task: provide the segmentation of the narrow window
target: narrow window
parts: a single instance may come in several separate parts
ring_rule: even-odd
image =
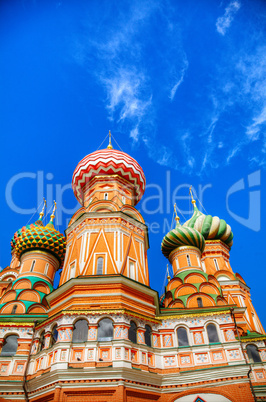
[[[218,272],[219,268],[218,264],[217,259],[214,259],[214,261],[215,267]]]
[[[32,263],[30,270],[31,273],[34,269],[35,263],[36,262],[35,259]]]
[[[101,319],[98,325],[98,329],[97,340],[100,341],[111,341],[113,338],[113,322],[112,320],[108,318]]]
[[[149,325],[145,325],[145,331],[144,335],[145,339],[145,343],[147,346],[151,346],[151,327]]]
[[[39,343],[38,351],[40,351],[44,349],[45,343],[45,331],[43,331],[40,336]]]
[[[50,346],[54,345],[57,341],[58,337],[57,325],[55,325],[52,330],[51,339]]]
[[[10,335],[5,338],[3,346],[1,352],[0,356],[14,356],[16,353],[18,345],[17,338],[18,340],[18,336],[14,335]]]
[[[246,349],[247,349],[248,357],[250,362],[253,363],[261,362],[261,358],[258,350],[256,346],[255,345],[249,344]]]
[[[71,264],[70,267],[70,279],[75,277],[75,262]]]
[[[17,306],[18,305],[14,305],[12,309],[11,314],[16,314]]]
[[[130,327],[128,333],[128,339],[134,343],[137,343],[137,327],[134,321],[130,321]]]
[[[108,200],[108,193],[105,193],[104,196],[104,200]]]
[[[135,263],[131,261],[130,260],[129,269],[130,272],[129,273],[130,278],[135,280]]]
[[[188,266],[191,266],[191,262],[190,257],[189,255],[185,256],[187,257],[187,260]]]
[[[49,267],[49,263],[47,263],[45,267],[45,271],[44,274],[47,275]]]
[[[207,327],[207,332],[209,340],[209,343],[214,343],[219,342],[219,340],[217,330],[215,325],[213,324],[209,324]]]
[[[181,327],[177,329],[178,346],[188,346],[189,344],[188,340],[187,331],[185,328]]]
[[[88,339],[88,323],[85,319],[81,319],[77,321],[76,322],[74,326],[73,334],[72,338],[72,342],[86,342]]]
[[[98,257],[97,262],[97,270],[96,274],[98,275],[102,275],[103,273],[103,257]]]
[[[202,298],[200,297],[198,297],[197,300],[198,307],[203,307],[203,305]]]

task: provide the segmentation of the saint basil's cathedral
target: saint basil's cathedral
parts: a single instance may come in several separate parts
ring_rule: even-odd
[[[201,213],[192,195],[194,214],[182,226],[176,214],[176,227],[163,237],[161,247],[162,253],[173,267],[173,277],[168,276],[164,294],[159,298],[157,291],[150,287],[147,253],[149,246],[148,229],[142,216],[135,207],[145,192],[145,176],[139,163],[126,153],[113,149],[110,140],[108,147],[85,156],[76,167],[72,180],[73,191],[81,206],[72,217],[64,235],[54,228],[55,206],[48,224],[44,224],[44,207],[37,221],[18,230],[11,239],[11,264],[0,272],[0,401],[61,402],[113,401],[140,402],[146,401],[171,402],[239,402],[266,401],[266,335],[252,304],[249,287],[239,273],[234,273],[230,265],[230,253],[233,242],[231,227],[221,218]],[[53,285],[55,274],[61,269],[59,286],[55,289]]]

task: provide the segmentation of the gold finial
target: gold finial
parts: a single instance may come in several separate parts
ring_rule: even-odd
[[[53,222],[53,220],[55,217],[55,211],[57,208],[57,204],[55,200],[54,202],[54,207],[52,213],[50,217],[50,222]]]
[[[167,276],[168,282],[169,282],[171,278],[169,273],[168,264],[167,265]]]
[[[192,186],[190,186],[189,190],[190,196],[191,194],[192,201],[191,201],[194,206],[196,206],[196,202],[193,196],[192,190]]]
[[[177,216],[176,206],[176,202],[174,205],[175,218],[177,225],[179,223],[180,219],[178,215]]]
[[[40,214],[39,215],[39,220],[43,220],[42,219],[44,215],[44,211],[47,205],[45,198],[43,196],[43,202],[44,202],[42,210]]]
[[[113,147],[111,141],[111,132],[109,129],[109,145],[108,143],[107,149],[113,149]]]

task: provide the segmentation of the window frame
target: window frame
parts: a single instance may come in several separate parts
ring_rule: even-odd
[[[206,326],[206,330],[208,338],[209,344],[211,344],[220,343],[220,339],[219,334],[217,328],[217,326],[212,322],[208,323]],[[216,332],[217,340],[213,341],[210,340],[209,332],[208,331],[208,327],[210,327],[210,326],[214,327]]]
[[[114,337],[114,324],[113,320],[109,317],[104,317],[98,321],[97,337],[97,341],[100,342],[108,342],[113,341]],[[112,331],[113,329],[112,337],[103,336],[99,337],[99,333],[100,323],[104,321],[105,320],[109,320],[112,324]]]
[[[188,336],[188,332],[187,328],[186,328],[183,326],[179,326],[176,330],[176,335],[178,346],[179,347],[186,347],[190,346],[189,338]],[[180,345],[180,343],[178,333],[179,330],[184,330],[186,334],[187,342],[187,344],[185,345]]]
[[[16,355],[18,347],[18,343],[19,335],[12,333],[11,333],[6,336],[5,336],[3,344],[1,349],[0,356],[1,357],[12,357]],[[10,352],[3,350],[8,343],[7,339],[11,340],[11,336],[12,337],[16,338],[16,350],[14,350]],[[3,353],[5,354],[2,354]],[[6,354],[7,353],[9,354]]]
[[[131,320],[130,323],[130,328],[128,330],[128,339],[133,343],[137,344],[137,327],[138,329],[136,322],[133,320]],[[133,334],[134,334],[134,340],[132,339],[130,339],[130,333]],[[133,328],[132,330],[132,324],[131,326],[132,322],[135,326],[134,330]]]
[[[88,341],[89,325],[88,321],[84,318],[78,318],[74,323],[72,335],[72,343],[83,343]],[[86,339],[80,340],[75,340],[73,339],[74,337],[75,330],[79,331],[77,330],[79,329],[75,328],[75,327],[77,323],[78,322],[81,321],[86,322],[87,327],[86,334]]]
[[[262,361],[259,350],[257,346],[257,345],[251,343],[246,346],[246,350],[248,357],[248,359],[251,364],[262,363]],[[258,361],[254,361],[254,357],[251,351],[250,352],[250,347],[254,348],[256,353],[257,353],[257,357],[260,359]]]

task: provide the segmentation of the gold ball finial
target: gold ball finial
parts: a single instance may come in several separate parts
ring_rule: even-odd
[[[107,149],[113,149],[113,147],[111,141],[111,132],[109,129],[109,145],[108,143]]]

